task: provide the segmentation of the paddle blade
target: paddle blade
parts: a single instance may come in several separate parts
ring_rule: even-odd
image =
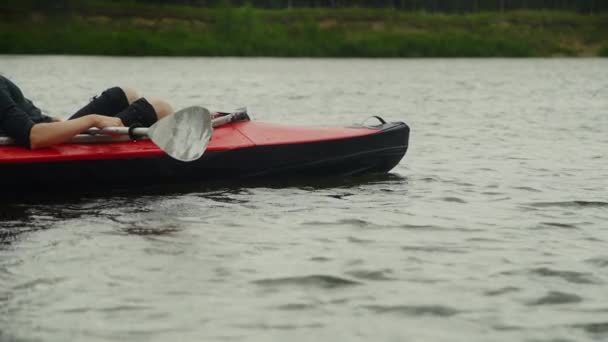
[[[208,144],[212,134],[211,114],[206,108],[195,106],[185,108],[158,121],[148,129],[148,137],[160,148],[173,158],[182,161],[192,161],[200,158],[203,154]]]

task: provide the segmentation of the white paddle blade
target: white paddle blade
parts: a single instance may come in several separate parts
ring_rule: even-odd
[[[195,106],[185,108],[158,121],[148,129],[148,137],[160,148],[173,158],[182,161],[192,161],[200,158],[203,154],[208,144],[212,134],[211,114],[206,108]]]

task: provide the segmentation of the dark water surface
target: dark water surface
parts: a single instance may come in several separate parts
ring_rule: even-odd
[[[0,56],[0,72],[16,81],[35,102],[54,115],[67,116],[101,89],[117,84],[134,85],[143,93],[166,98],[179,107],[200,103],[212,109],[229,109],[248,104],[255,120],[312,125],[347,125],[377,113],[387,119],[406,121],[412,128],[410,152],[390,175],[309,181],[204,184],[126,192],[109,189],[106,193],[17,197],[5,192],[0,207],[0,341],[273,341],[600,341],[608,338],[608,60],[591,59],[461,60],[383,60],[33,57]]]

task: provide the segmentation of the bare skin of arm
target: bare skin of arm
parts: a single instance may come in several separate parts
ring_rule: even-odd
[[[122,121],[118,118],[99,115],[95,114],[91,114],[73,120],[45,123],[39,123],[34,125],[30,132],[30,145],[31,149],[35,149],[47,147],[68,141],[76,135],[92,127],[102,128],[109,127],[118,127],[123,126]]]

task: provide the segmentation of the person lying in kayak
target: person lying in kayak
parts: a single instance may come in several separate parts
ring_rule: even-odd
[[[135,90],[129,88],[115,87],[107,89],[99,96],[95,97],[86,105],[75,113],[66,121],[62,121],[43,114],[31,101],[27,99],[16,85],[6,78],[0,75],[0,132],[13,138],[19,145],[33,149],[42,148],[69,141],[74,136],[90,128],[96,127],[101,128],[119,126],[138,126],[149,127],[158,120],[173,113],[172,107],[163,100],[147,100],[137,94]]]

